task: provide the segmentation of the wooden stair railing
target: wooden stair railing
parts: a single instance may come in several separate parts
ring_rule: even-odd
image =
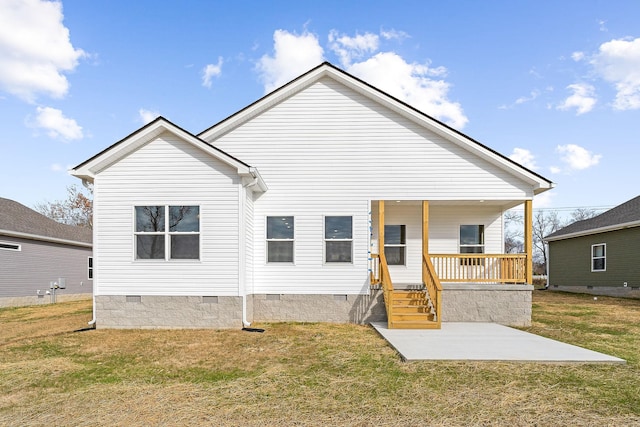
[[[423,254],[422,271],[422,279],[424,284],[433,308],[435,312],[435,320],[437,324],[437,328],[441,329],[442,307],[442,286],[429,257],[424,255]]]
[[[437,305],[431,302],[426,289],[406,290],[398,290],[394,288],[389,272],[387,261],[384,254],[379,254],[379,274],[380,282],[383,292],[385,305],[387,316],[387,327],[390,329],[433,329],[441,327],[438,321]]]

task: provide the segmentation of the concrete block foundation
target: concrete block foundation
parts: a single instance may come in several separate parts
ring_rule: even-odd
[[[444,283],[442,297],[442,322],[489,322],[512,326],[530,326],[531,322],[532,296],[533,286],[529,285]]]

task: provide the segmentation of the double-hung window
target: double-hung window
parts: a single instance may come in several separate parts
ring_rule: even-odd
[[[135,206],[135,249],[136,259],[158,259],[162,260],[177,259],[199,259],[200,246],[199,213],[199,206],[170,206],[157,205],[153,206]]]
[[[602,243],[603,244],[596,244],[591,246],[591,260],[592,258],[591,267],[591,271],[594,272],[606,271],[606,244]]]
[[[388,265],[406,265],[406,225],[384,225],[384,251],[386,260]]]
[[[93,258],[92,256],[88,257],[88,280],[93,280],[94,269]]]
[[[352,216],[325,216],[324,232],[325,250],[325,263],[352,263],[352,258],[353,235],[352,228]]]
[[[294,216],[267,216],[267,263],[294,263]]]
[[[484,253],[484,225],[460,225],[460,241],[459,248],[461,254],[480,254]],[[461,265],[483,265],[484,260],[473,258],[461,258]]]

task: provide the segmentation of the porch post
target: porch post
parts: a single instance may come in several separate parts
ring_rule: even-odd
[[[384,219],[385,215],[384,208],[384,201],[379,199],[378,204],[378,241],[379,245],[378,250],[379,255],[384,253]]]
[[[429,201],[423,200],[422,203],[422,253],[424,257],[427,257],[429,252],[428,244],[429,228]]]
[[[526,255],[525,276],[525,283],[529,284],[533,284],[533,258],[533,248],[532,237],[533,227],[532,200],[526,200],[524,204],[524,250]]]

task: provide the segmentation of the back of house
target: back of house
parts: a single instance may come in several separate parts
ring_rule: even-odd
[[[424,291],[425,268],[432,268],[443,286],[442,320],[495,321],[508,324],[530,323],[530,254],[504,255],[502,213],[523,203],[530,209],[534,195],[552,188],[551,182],[470,138],[326,62],[196,136],[161,117],[74,168],[73,175],[94,183],[95,305],[98,327],[124,328],[183,327],[240,327],[254,321],[324,321],[365,323],[389,317],[379,285],[382,272],[392,278],[395,289]]]

